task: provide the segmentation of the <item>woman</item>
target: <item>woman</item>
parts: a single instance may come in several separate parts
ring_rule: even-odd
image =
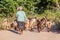
[[[26,19],[26,15],[24,11],[22,11],[23,7],[21,6],[17,8],[18,12],[16,13],[17,23],[18,21],[18,26],[20,34],[22,34],[24,29],[24,23],[27,18]]]

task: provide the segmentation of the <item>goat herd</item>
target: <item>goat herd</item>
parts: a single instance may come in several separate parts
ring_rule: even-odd
[[[52,28],[51,24],[52,26],[52,23],[49,19],[45,18],[38,19],[35,17],[33,18],[29,18],[25,21],[24,26],[25,30],[27,31],[31,30],[35,27],[37,28],[35,29],[39,32],[45,28],[45,27],[49,30],[47,30],[49,33],[51,26]],[[3,24],[2,22],[2,26],[4,30],[9,29],[10,30],[12,28],[16,30],[18,30],[18,25],[16,20],[15,20],[11,23],[9,23],[7,19],[4,19]]]

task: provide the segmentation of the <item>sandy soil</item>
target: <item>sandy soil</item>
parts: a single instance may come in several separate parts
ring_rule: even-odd
[[[23,35],[19,35],[19,34],[13,31],[1,30],[0,33],[0,40],[60,40],[60,34],[51,32],[47,33],[49,32],[39,32],[41,33],[36,32],[24,31],[24,34]]]

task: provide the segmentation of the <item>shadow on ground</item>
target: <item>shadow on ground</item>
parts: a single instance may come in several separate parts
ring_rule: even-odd
[[[19,34],[18,31],[14,30],[7,30],[14,33]]]

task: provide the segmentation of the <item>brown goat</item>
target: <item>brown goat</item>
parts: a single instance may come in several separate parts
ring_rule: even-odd
[[[39,33],[46,25],[46,19],[44,18],[40,19],[42,20],[37,20],[37,29]]]
[[[11,27],[16,30],[18,30],[18,24],[16,19],[11,23]]]
[[[25,23],[25,30],[28,31],[29,29],[29,20],[26,20]]]
[[[47,20],[46,25],[48,30],[47,31],[49,32],[52,26],[52,22],[49,21],[51,20]]]
[[[31,20],[29,22],[29,27],[31,31],[32,29],[36,24],[36,18],[31,18]]]

